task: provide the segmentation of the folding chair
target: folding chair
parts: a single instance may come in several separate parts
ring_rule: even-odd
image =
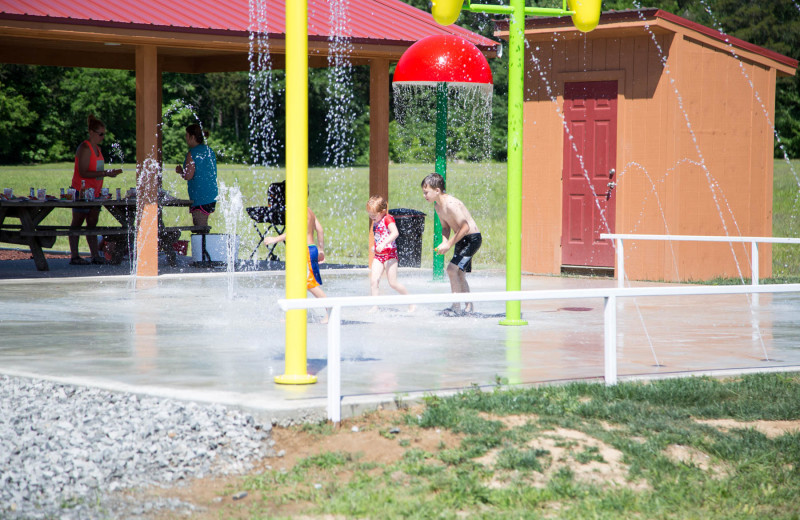
[[[260,238],[258,243],[250,255],[249,260],[252,260],[256,253],[268,234],[274,233],[277,235],[283,234],[285,230],[285,181],[269,184],[267,198],[268,206],[248,207],[246,209]],[[267,261],[277,261],[280,259],[274,254],[274,250],[277,244],[272,244],[268,249]],[[257,224],[267,224],[266,230],[262,233]]]

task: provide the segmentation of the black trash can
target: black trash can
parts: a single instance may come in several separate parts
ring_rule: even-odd
[[[426,214],[418,210],[403,208],[390,209],[388,213],[394,217],[399,233],[396,243],[398,251],[398,266],[403,267],[421,267],[422,236],[424,231],[424,226]]]

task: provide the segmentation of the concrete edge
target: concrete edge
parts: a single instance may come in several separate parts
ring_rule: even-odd
[[[182,390],[152,386],[145,387],[73,377],[44,376],[27,372],[0,368],[0,374],[12,377],[43,380],[66,385],[90,387],[115,392],[122,392],[159,398],[193,402],[210,405],[219,404],[249,414],[268,429],[273,426],[286,427],[299,424],[324,422],[328,420],[327,411],[327,398],[323,397],[282,401],[278,403],[254,396],[227,392],[199,392],[195,390]],[[370,412],[384,410],[403,410],[415,405],[424,403],[425,399],[432,396],[445,397],[456,395],[472,388],[487,392],[496,390],[499,385],[488,385],[436,390],[423,390],[390,394],[364,394],[343,396],[340,401],[342,419],[356,418]],[[721,378],[760,373],[800,372],[800,364],[781,367],[739,368],[676,372],[665,374],[636,374],[619,376],[619,382],[650,381],[691,377],[708,377]],[[500,389],[515,388],[532,388],[581,382],[604,382],[602,377],[583,378],[523,383],[511,386],[501,384]]]

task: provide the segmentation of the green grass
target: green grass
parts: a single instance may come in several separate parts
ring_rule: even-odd
[[[365,208],[366,202],[370,196],[368,167],[334,170],[312,167],[309,171],[309,206],[314,210],[325,229],[325,250],[328,263],[363,264],[367,263],[369,222]],[[449,192],[464,201],[472,213],[483,235],[483,245],[474,262],[475,268],[497,268],[505,263],[505,164],[450,164],[448,174]],[[420,181],[433,170],[427,165],[404,165],[390,165],[389,184],[389,208],[408,208],[422,211],[427,214],[423,239],[422,266],[432,266],[432,248],[433,208],[421,196]],[[12,187],[16,193],[27,194],[30,187],[47,189],[49,194],[59,194],[59,188],[68,186],[72,175],[72,163],[33,166],[0,166],[0,187]],[[277,168],[254,168],[234,165],[219,165],[218,177],[221,186],[238,189],[241,193],[243,207],[265,205],[267,186],[272,182],[285,179],[285,170]],[[259,239],[244,208],[233,217],[228,225],[220,204],[209,222],[217,230],[235,226],[237,235],[241,236],[240,257],[246,258]],[[166,164],[163,186],[171,195],[187,198],[186,184],[174,172],[175,164]],[[118,186],[124,192],[135,185],[134,165],[125,165],[123,174],[116,178],[106,179],[105,185],[113,193]],[[192,222],[186,208],[166,208],[163,213],[166,225],[188,225]],[[72,217],[68,210],[57,210],[47,217],[45,224],[68,225]],[[109,213],[101,212],[100,225],[117,225]],[[66,238],[60,237],[52,249],[63,251],[68,250]],[[263,248],[258,256],[263,259],[266,255]],[[81,250],[86,250],[85,241],[81,240]]]
[[[412,439],[418,430],[447,430],[464,436],[457,448],[425,450],[410,446],[399,461],[383,464],[363,462],[350,453],[322,453],[306,459],[287,472],[274,470],[244,479],[243,487],[255,493],[248,518],[279,518],[279,505],[293,504],[292,514],[340,515],[344,518],[454,518],[674,519],[800,519],[800,434],[796,431],[768,437],[742,422],[756,420],[800,420],[800,374],[757,374],[736,379],[686,378],[643,383],[624,383],[610,387],[592,382],[524,389],[497,388],[487,393],[476,388],[450,397],[428,397],[423,411],[406,414],[401,430]],[[575,448],[558,460],[537,445],[543,436],[551,435],[557,428],[578,432],[622,453],[622,484],[610,485],[602,479],[588,480],[579,475],[582,465],[609,465],[596,447]],[[671,457],[668,450],[677,446],[703,455],[706,465]],[[742,423],[725,430],[702,423],[699,419],[731,419]],[[493,465],[475,460],[491,452],[496,454]],[[502,423],[504,417],[515,417],[514,421]]]
[[[774,164],[773,205],[773,236],[782,237],[800,237],[800,160],[789,161],[776,160]],[[788,244],[773,244],[773,277],[784,283],[789,282],[797,283],[800,279],[800,246]]]
[[[369,224],[364,207],[369,196],[368,167],[339,170],[309,169],[309,205],[317,214],[325,229],[326,254],[330,263],[365,264],[368,256],[368,234]],[[463,200],[472,213],[482,232],[484,243],[475,260],[475,268],[499,268],[505,264],[506,164],[455,163],[448,166],[448,184],[450,193]],[[774,167],[773,235],[785,237],[800,236],[800,160],[791,161],[775,160]],[[432,170],[430,165],[404,164],[390,166],[389,184],[390,208],[410,208],[428,213],[423,240],[423,267],[432,265],[432,207],[423,200],[419,186],[421,179]],[[57,194],[60,187],[66,187],[71,178],[72,163],[32,166],[0,166],[0,187],[12,187],[18,193],[27,194],[29,187],[46,188],[50,194]],[[269,183],[285,179],[285,169],[254,168],[234,165],[219,165],[219,183],[241,190],[243,207],[266,204],[266,189]],[[800,246],[776,243],[773,247],[773,279],[764,282],[800,282]],[[241,238],[240,257],[248,256],[258,238],[251,221],[242,209],[235,220],[236,232]],[[165,166],[164,188],[176,196],[186,197],[186,184],[174,174],[174,163]],[[113,190],[119,186],[123,192],[134,185],[134,165],[127,165],[122,176],[106,180],[105,186]],[[190,225],[189,213],[184,209],[165,209],[165,222],[169,225]],[[68,211],[54,211],[46,220],[47,224],[68,224],[71,217]],[[226,224],[220,208],[211,218],[211,225],[219,229]],[[113,218],[103,211],[99,225],[115,225]],[[60,236],[53,249],[68,250],[66,238]],[[263,248],[258,257],[265,258]],[[85,241],[81,241],[81,247],[86,248]]]

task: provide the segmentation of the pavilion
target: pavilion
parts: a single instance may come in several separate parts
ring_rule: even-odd
[[[27,0],[23,2],[0,1],[0,63],[135,70],[136,81],[136,158],[138,183],[144,187],[139,197],[141,206],[155,206],[157,172],[161,165],[159,128],[162,118],[162,72],[199,73],[246,71],[250,68],[248,57],[252,29],[267,34],[272,68],[283,68],[285,61],[285,0],[270,3],[266,20],[251,20],[255,0],[231,0],[222,4],[208,0],[195,0],[187,10],[165,0],[142,0],[134,4],[120,0],[73,2],[62,0]],[[397,0],[348,0],[348,37],[352,45],[351,63],[370,66],[370,192],[388,197],[388,168],[390,67],[408,47],[423,37],[436,34],[456,34],[472,43],[491,56],[498,43],[454,25],[442,27],[429,14]],[[309,67],[328,66],[333,26],[330,1],[308,0],[308,41]],[[156,242],[140,245],[139,275],[157,275]]]

